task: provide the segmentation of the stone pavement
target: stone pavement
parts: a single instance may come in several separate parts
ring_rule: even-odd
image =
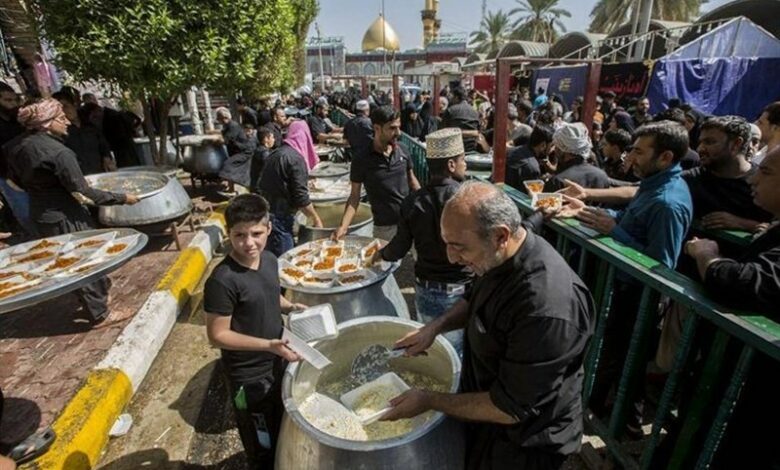
[[[170,236],[151,237],[143,251],[109,276],[112,282],[109,302],[111,314],[104,323],[93,329],[85,323],[74,320],[74,315],[81,307],[74,293],[70,293],[38,305],[0,315],[0,385],[6,398],[3,419],[0,425],[0,451],[24,438],[31,433],[52,424],[64,407],[75,395],[90,370],[99,363],[169,268],[180,254]],[[193,190],[184,184],[194,197],[196,219],[206,218],[207,201],[216,202],[220,199],[213,196],[216,187]],[[186,246],[194,234],[186,227],[180,234],[181,245]]]

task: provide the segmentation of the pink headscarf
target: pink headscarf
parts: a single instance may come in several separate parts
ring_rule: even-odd
[[[315,150],[308,125],[303,121],[294,121],[289,125],[287,134],[284,140],[284,142],[296,150],[303,158],[306,163],[309,170],[319,163],[319,158]]]
[[[17,118],[20,124],[29,130],[42,131],[48,130],[55,118],[59,117],[63,112],[61,103],[52,97],[24,107],[19,110]]]

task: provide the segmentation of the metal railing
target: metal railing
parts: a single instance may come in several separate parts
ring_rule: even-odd
[[[714,302],[706,293],[701,285],[654,260],[607,237],[593,232],[572,219],[555,219],[544,224],[557,235],[556,249],[575,266],[578,273],[591,288],[597,311],[596,328],[586,358],[585,368],[584,401],[587,405],[592,393],[604,340],[606,321],[611,313],[614,283],[619,272],[641,282],[641,300],[610,415],[602,421],[591,414],[586,414],[586,426],[605,442],[610,455],[627,469],[650,469],[661,440],[662,429],[667,429],[671,419],[677,419],[680,431],[664,469],[680,469],[691,459],[696,460],[696,468],[706,468],[712,460],[736,404],[755,353],[763,354],[780,361],[780,325],[762,316],[731,311]],[[657,405],[650,436],[645,443],[639,459],[634,458],[621,440],[628,414],[649,360],[659,301],[663,296],[688,311],[673,363]],[[701,371],[700,378],[693,389],[695,400],[684,415],[672,416],[681,382],[694,368]],[[530,199],[524,194],[510,187],[503,188],[525,214],[533,212]],[[714,329],[714,339],[699,352],[703,359],[701,365],[694,365],[696,345]],[[739,348],[739,357],[733,370],[726,370],[727,352]],[[698,429],[707,429],[702,448],[690,445]],[[717,388],[727,373],[731,374],[724,389]],[[717,403],[714,416],[708,416],[708,409]]]

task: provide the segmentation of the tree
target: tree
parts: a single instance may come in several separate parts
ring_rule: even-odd
[[[295,55],[295,73],[296,83],[303,83],[306,72],[306,56],[305,45],[309,27],[311,23],[319,13],[319,6],[317,0],[299,0],[296,13],[296,21],[293,29],[297,39]]]
[[[510,11],[509,16],[521,15],[513,25],[512,39],[552,43],[558,38],[560,32],[567,31],[561,20],[562,17],[571,17],[571,12],[557,7],[559,0],[516,0],[521,6]]]
[[[622,25],[630,21],[634,7],[638,8],[640,2],[636,0],[599,0],[590,14],[591,23],[589,28],[590,32],[607,34]],[[654,0],[652,12],[652,18],[669,21],[690,22],[699,16],[700,8],[708,0]]]
[[[193,85],[231,92],[243,89],[272,90],[291,85],[293,81],[293,55],[297,39],[292,28],[279,26],[295,24],[296,0],[52,0],[29,0],[38,14],[38,25],[42,35],[48,39],[56,52],[56,61],[78,81],[95,80],[103,81],[141,101],[144,106],[148,135],[153,135],[151,128],[152,102],[160,124],[160,147],[152,146],[155,161],[159,163],[159,149],[164,149],[167,141],[167,116],[174,99]]]
[[[476,52],[490,55],[494,52],[500,50],[507,40],[511,31],[510,26],[510,19],[508,15],[501,10],[494,12],[488,12],[482,19],[479,30],[471,33],[470,38],[470,45],[475,48]]]

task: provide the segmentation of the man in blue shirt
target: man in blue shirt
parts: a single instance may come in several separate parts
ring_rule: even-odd
[[[560,216],[575,216],[586,226],[659,261],[670,269],[674,269],[693,216],[691,196],[679,163],[688,150],[688,133],[682,125],[668,121],[662,121],[640,127],[635,133],[633,147],[627,158],[641,183],[635,196],[624,210],[612,211],[588,207],[582,201],[567,197],[568,204]],[[614,288],[611,312],[607,320],[603,347],[589,406],[598,417],[608,416],[607,398],[621,371],[638,310],[642,291],[636,280],[626,275],[618,275]],[[643,406],[641,386],[628,419],[627,430],[632,437],[640,437]]]

